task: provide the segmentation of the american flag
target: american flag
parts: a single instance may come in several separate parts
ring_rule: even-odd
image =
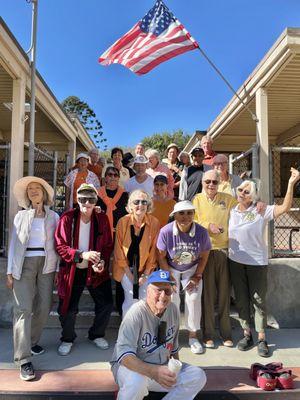
[[[199,47],[197,43],[184,27],[161,0],[157,0],[152,9],[129,31],[100,56],[99,63],[106,66],[115,63],[122,64],[138,75],[145,74],[161,63],[176,56]]]

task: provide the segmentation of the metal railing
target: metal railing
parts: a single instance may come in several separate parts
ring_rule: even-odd
[[[9,184],[9,175],[10,153],[10,145],[8,144],[6,145],[0,145],[0,256],[5,256],[7,252],[8,238],[8,208],[9,196],[8,192]]]

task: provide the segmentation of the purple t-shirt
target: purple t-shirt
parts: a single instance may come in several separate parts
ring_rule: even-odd
[[[189,232],[185,233],[178,230],[175,222],[171,222],[162,228],[160,231],[157,242],[157,248],[162,251],[167,251],[167,256],[168,264],[178,271],[185,271],[198,263],[200,259],[200,252],[211,250],[211,242],[207,230],[200,225],[194,222]]]

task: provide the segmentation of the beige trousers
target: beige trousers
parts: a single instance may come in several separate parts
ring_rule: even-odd
[[[41,336],[43,328],[47,320],[51,307],[54,276],[55,272],[46,274],[42,274],[45,258],[46,257],[38,256],[36,257],[25,257],[22,270],[22,274],[20,280],[14,279],[13,285],[14,307],[14,319],[13,323],[14,343],[14,361],[19,365],[29,362],[31,357],[31,347],[37,344]]]

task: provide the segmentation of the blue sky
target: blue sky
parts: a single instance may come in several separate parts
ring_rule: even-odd
[[[206,129],[233,95],[197,50],[182,55],[160,65],[145,76],[139,77],[119,64],[106,67],[98,65],[98,57],[117,39],[130,29],[153,5],[156,0],[39,0],[37,68],[60,102],[69,95],[75,95],[89,103],[102,123],[105,136],[108,140],[108,148],[117,145],[132,146],[146,136],[164,131],[182,129],[187,133]],[[192,0],[165,0],[166,4],[196,40],[236,89],[242,84],[285,28],[299,26],[300,0],[212,0],[208,1]],[[0,0],[0,14],[24,49],[28,49],[30,41],[31,19],[31,5],[24,0]]]

